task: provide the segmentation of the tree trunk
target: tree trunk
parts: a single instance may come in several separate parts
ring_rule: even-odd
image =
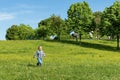
[[[79,34],[80,43],[81,45],[82,34]]]
[[[78,38],[76,36],[76,42],[78,42]]]
[[[58,41],[62,40],[60,39],[61,33],[59,31],[57,34],[58,37]]]
[[[117,34],[117,50],[119,50],[119,34]]]

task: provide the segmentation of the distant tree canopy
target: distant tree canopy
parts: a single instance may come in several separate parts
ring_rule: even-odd
[[[95,12],[94,11],[93,16],[94,16],[92,24],[92,29],[95,33],[97,35],[95,35],[97,39],[98,39],[103,36],[103,31],[105,30],[102,30],[101,22],[101,18],[103,13],[99,11]]]
[[[117,50],[119,48],[119,44],[120,30],[120,2],[119,1],[115,1],[113,5],[107,8],[105,8],[105,10],[103,12],[102,18],[102,22],[104,29],[104,31],[107,33],[105,34],[111,37],[114,38],[115,35],[117,38]]]
[[[52,16],[46,19],[39,22],[38,25],[38,29],[39,27],[37,34],[40,36],[38,37],[43,37],[41,36],[46,37],[48,35],[57,35],[59,41],[60,39],[61,33],[63,32],[65,25],[64,19],[63,21],[59,16],[53,15]]]
[[[34,30],[28,25],[21,24],[19,25],[12,25],[6,32],[6,39],[9,40],[19,40],[36,39],[45,39],[49,36],[50,37],[52,35],[57,35],[57,39],[60,40],[63,32],[69,35],[70,31],[72,31],[76,32],[79,36],[79,37],[81,41],[81,35],[93,31],[98,39],[103,36],[105,35],[106,37],[109,36],[113,39],[117,39],[117,49],[119,48],[119,44],[120,30],[120,2],[117,0],[109,7],[105,8],[106,9],[102,12],[98,11],[96,12],[92,12],[91,8],[90,8],[88,3],[86,1],[80,2],[75,3],[70,6],[67,12],[68,17],[64,20],[59,16],[54,15],[54,14],[48,18],[45,19],[40,21],[38,24],[38,28]]]
[[[8,29],[6,35],[6,39],[9,40],[27,40],[35,38],[34,37],[34,30],[28,25],[21,24],[19,25],[13,25],[9,28]]]
[[[91,8],[89,7],[88,3],[84,1],[83,3],[76,3],[71,5],[67,12],[68,14],[68,20],[71,28],[79,32],[83,29],[84,30],[86,31],[87,30],[92,28],[90,27],[92,22],[93,17]]]
[[[36,36],[35,34],[36,39],[41,39],[42,37],[43,40],[47,37],[49,32],[47,31],[49,31],[46,26],[41,25],[40,27],[35,30],[35,32]]]
[[[92,28],[91,28],[93,17],[92,11],[87,2],[83,1],[85,2],[80,3],[76,3],[71,5],[67,12],[68,16],[67,22],[68,21],[67,23],[69,24],[69,29],[74,31],[80,34],[83,34],[83,31],[87,32],[91,31]]]

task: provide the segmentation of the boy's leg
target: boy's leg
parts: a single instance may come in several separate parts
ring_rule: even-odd
[[[38,58],[38,62],[40,65],[41,67],[42,63],[42,58]]]
[[[39,61],[37,64],[38,67],[39,63]]]
[[[37,58],[38,62],[37,61],[37,66],[39,66],[39,58]]]

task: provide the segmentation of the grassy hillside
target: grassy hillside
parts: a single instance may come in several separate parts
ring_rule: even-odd
[[[120,51],[118,51],[115,49],[116,43],[115,41],[109,41],[97,40],[99,41],[91,40],[83,40],[81,46],[72,41],[63,41],[59,42],[47,41],[34,41],[30,40],[32,41],[0,41],[0,80],[120,80]],[[44,62],[42,66],[42,67],[36,65],[37,60],[33,58],[33,55],[37,49],[38,44],[43,46],[44,53],[45,52],[47,57],[43,58]]]

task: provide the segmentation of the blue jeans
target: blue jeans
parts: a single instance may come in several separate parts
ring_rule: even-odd
[[[38,58],[38,64],[42,64],[42,58]]]

